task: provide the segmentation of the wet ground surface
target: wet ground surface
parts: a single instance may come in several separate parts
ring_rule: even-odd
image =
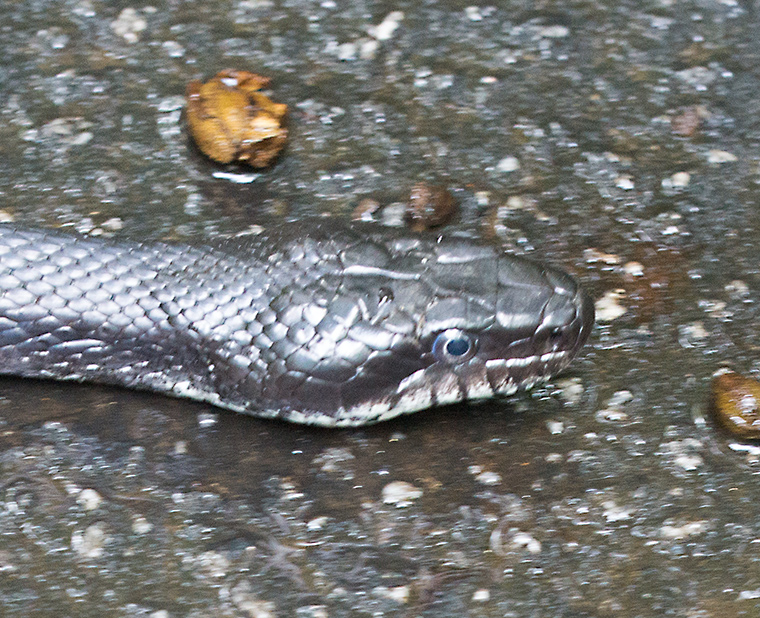
[[[705,415],[710,375],[722,365],[754,375],[760,372],[760,269],[758,265],[760,182],[760,18],[753,4],[732,0],[671,2],[510,2],[478,7],[458,2],[227,1],[142,4],[28,1],[0,4],[0,208],[3,219],[127,238],[197,241],[288,216],[324,213],[347,218],[363,197],[391,205],[378,218],[392,220],[415,181],[446,185],[462,206],[454,226],[567,267],[604,303],[592,342],[568,373],[545,387],[505,402],[428,412],[361,431],[322,431],[236,416],[199,404],[99,387],[0,379],[0,599],[3,616],[267,617],[272,616],[727,617],[760,615],[760,450],[721,433]],[[240,184],[224,178],[230,170],[207,162],[187,143],[181,113],[185,83],[230,66],[272,76],[272,98],[290,105],[290,143],[277,166]]]

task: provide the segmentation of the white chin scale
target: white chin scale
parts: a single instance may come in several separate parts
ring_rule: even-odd
[[[489,382],[494,393],[503,396],[511,395],[520,389],[527,390],[563,369],[568,363],[570,359],[569,353],[565,351],[556,351],[537,355],[517,358],[488,360],[485,364]]]

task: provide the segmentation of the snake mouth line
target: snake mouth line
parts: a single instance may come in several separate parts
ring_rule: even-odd
[[[382,408],[381,419],[406,413],[426,407],[447,405],[467,401],[475,401],[496,396],[509,396],[521,389],[526,389],[546,379],[569,364],[573,354],[567,350],[563,350],[528,356],[505,359],[493,359],[471,365],[460,375],[451,372],[444,376],[436,374],[433,380],[426,370],[420,370],[404,379],[397,388],[391,404],[386,400],[382,406],[376,406],[379,412]]]
[[[519,357],[504,359],[494,359],[486,361],[486,369],[502,366],[510,368],[515,367],[524,367],[536,364],[543,365],[548,365],[553,361],[565,359],[569,356],[569,351],[555,351],[555,352],[533,355],[525,357]]]
[[[488,389],[490,389],[490,396],[496,395],[505,396],[510,395],[521,389],[527,389],[557,373],[569,364],[573,356],[569,350],[563,350],[528,356],[504,359],[494,359],[486,361],[485,366],[488,379]],[[481,397],[488,397],[485,392]]]

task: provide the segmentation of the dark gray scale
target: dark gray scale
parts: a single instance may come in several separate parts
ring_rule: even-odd
[[[241,412],[327,426],[361,425],[436,405],[509,394],[547,378],[566,366],[584,343],[593,323],[593,303],[569,276],[561,271],[503,253],[497,248],[468,239],[413,235],[402,231],[321,219],[279,226],[260,235],[212,247],[112,242],[0,225],[0,374],[98,382],[151,390],[202,400]]]

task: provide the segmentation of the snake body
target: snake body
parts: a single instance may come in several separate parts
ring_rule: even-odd
[[[205,247],[120,242],[0,225],[0,374],[96,382],[149,390],[200,400],[244,413],[324,426],[358,426],[438,405],[510,394],[555,374],[567,365],[586,340],[594,320],[592,302],[571,277],[560,270],[508,254],[495,247],[464,238],[415,235],[370,225],[343,225],[327,218],[272,228],[258,235]]]

